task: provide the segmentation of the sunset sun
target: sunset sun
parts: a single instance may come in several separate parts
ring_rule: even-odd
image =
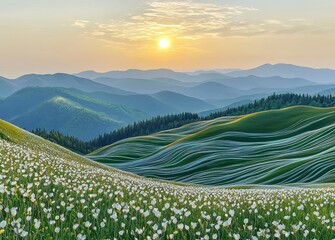
[[[170,40],[166,38],[163,38],[159,40],[159,47],[162,49],[166,49],[170,47]]]

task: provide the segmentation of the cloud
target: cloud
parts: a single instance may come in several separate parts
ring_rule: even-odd
[[[75,20],[73,24],[73,25],[77,27],[84,28],[86,27],[87,23],[89,23],[89,21],[85,20]]]
[[[211,37],[245,36],[256,35],[266,33],[278,33],[300,31],[306,28],[305,22],[292,21],[288,24],[275,19],[265,20],[258,20],[248,21],[246,15],[257,12],[259,10],[252,7],[234,6],[196,2],[190,0],[186,1],[164,1],[160,0],[147,3],[146,8],[139,14],[130,16],[124,19],[102,23],[89,23],[80,19],[73,24],[81,28],[85,28],[85,32],[92,37],[97,37],[106,40],[125,44],[126,43],[142,41],[147,41],[158,38],[162,36],[167,36],[177,39],[190,39],[192,40]],[[299,27],[295,28],[298,22]]]

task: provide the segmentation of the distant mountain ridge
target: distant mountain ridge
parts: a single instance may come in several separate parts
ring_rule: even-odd
[[[158,69],[148,70],[128,69],[130,70],[120,71],[111,71],[103,73],[101,73],[93,71],[85,71],[80,73],[74,74],[74,75],[85,78],[91,79],[102,78],[100,77],[109,78],[127,78],[148,79],[159,78],[161,77],[166,78],[170,78],[181,81],[185,81],[192,80],[191,78],[188,74],[174,71],[169,69]]]
[[[303,78],[314,82],[321,83],[335,83],[335,70],[331,69],[316,69],[307,67],[295,66],[297,65],[278,63],[280,64],[265,64],[255,68],[246,70],[235,71],[225,74],[232,77],[237,77],[255,75],[255,76],[266,77],[279,76],[285,78]]]

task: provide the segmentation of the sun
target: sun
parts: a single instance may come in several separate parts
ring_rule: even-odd
[[[159,47],[163,49],[166,49],[170,47],[170,40],[167,38],[161,38],[159,41]]]

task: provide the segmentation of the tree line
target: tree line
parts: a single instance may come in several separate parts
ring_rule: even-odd
[[[335,106],[335,97],[331,95],[326,96],[320,95],[313,96],[304,94],[296,94],[289,93],[285,94],[274,94],[265,98],[260,99],[248,104],[212,113],[204,118],[195,113],[188,113],[174,114],[163,116],[158,116],[147,120],[139,121],[108,133],[101,135],[90,141],[82,141],[74,137],[63,134],[57,131],[52,131],[48,132],[43,129],[36,129],[32,131],[35,134],[80,154],[87,154],[104,146],[112,144],[120,140],[132,137],[147,135],[161,131],[180,127],[186,124],[198,121],[206,120],[210,120],[221,117],[243,115],[266,110],[278,109],[292,106],[301,105],[320,107],[330,107]]]

